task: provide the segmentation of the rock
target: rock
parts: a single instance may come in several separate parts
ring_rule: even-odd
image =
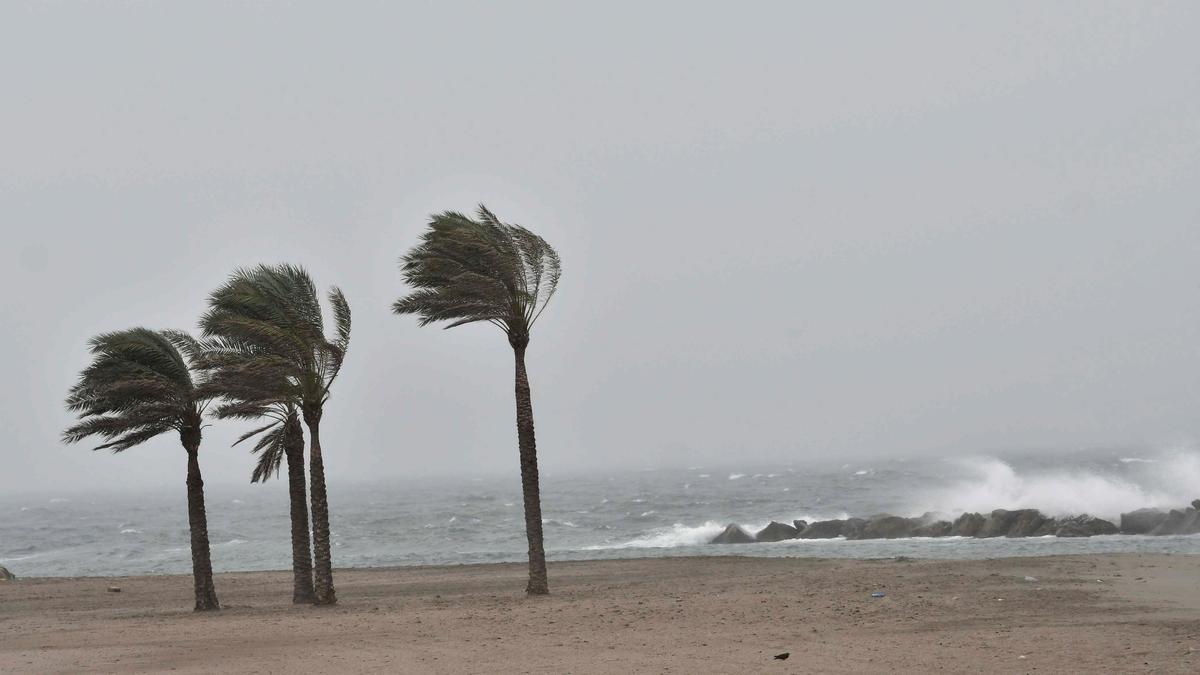
[[[1036,509],[1024,509],[1012,512],[1016,517],[1012,522],[1010,527],[1005,536],[1010,537],[1022,537],[1037,536],[1045,524],[1048,519]]]
[[[1054,534],[1059,537],[1087,537],[1099,535],[1118,534],[1119,530],[1116,525],[1108,521],[1084,514],[1063,519],[1059,521],[1059,528]]]
[[[1120,531],[1124,534],[1149,534],[1166,520],[1168,514],[1158,509],[1144,508],[1132,512],[1120,514]]]
[[[865,521],[862,526],[853,536],[847,535],[847,538],[862,539],[890,539],[911,537],[916,524],[913,520],[897,516],[887,515],[873,517]]]
[[[1038,537],[1043,536],[1053,536],[1057,532],[1061,525],[1054,517],[1046,517],[1040,526],[1032,533],[1028,536]]]
[[[753,536],[756,542],[776,542],[784,540],[795,539],[799,534],[799,530],[794,526],[773,521]]]
[[[1196,510],[1200,511],[1200,499],[1196,499],[1191,502],[1191,507]]]
[[[122,589],[119,587],[113,586],[107,587],[107,591],[113,593],[120,593]]]
[[[0,566],[0,581],[16,581],[17,577],[5,567]]]
[[[738,525],[734,524],[730,524],[718,535],[709,543],[713,544],[730,544],[755,543],[755,538]]]
[[[1168,513],[1163,521],[1149,533],[1153,535],[1169,535],[1194,534],[1200,531],[1200,511],[1188,507],[1186,511],[1173,510]]]
[[[917,537],[942,537],[951,535],[953,526],[950,522],[942,520],[936,520],[932,522],[928,522],[917,527],[912,531],[912,536]]]
[[[1020,514],[1016,511],[1009,511],[1005,509],[996,509],[991,512],[980,529],[975,536],[982,538],[989,538],[1002,536],[1006,536],[1014,523]]]
[[[798,532],[802,532],[808,525],[807,521],[803,520],[794,520],[792,525],[796,528]]]
[[[978,513],[964,513],[953,522],[951,529],[951,536],[975,537],[986,521],[985,517]]]
[[[845,520],[843,528],[843,535],[848,539],[855,539],[862,538],[858,535],[866,523],[866,520],[862,518],[849,518]]]
[[[842,535],[845,523],[845,520],[828,520],[826,521],[817,521],[807,525],[800,533],[800,538],[805,539],[825,539],[834,538]]]

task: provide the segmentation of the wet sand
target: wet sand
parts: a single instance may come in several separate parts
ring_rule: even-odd
[[[169,576],[0,581],[0,671],[7,673],[75,672],[225,672],[610,673],[1109,672],[1200,673],[1200,557],[1129,554],[965,561],[868,561],[715,557],[576,562],[551,564],[552,596],[523,597],[524,565],[491,565],[345,570],[335,572],[340,603],[331,609],[290,604],[290,571],[218,574],[216,585],[225,609],[215,613],[190,612],[190,577]],[[771,658],[788,651],[785,662]]]

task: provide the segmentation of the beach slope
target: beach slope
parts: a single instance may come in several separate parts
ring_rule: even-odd
[[[291,605],[290,572],[225,573],[216,578],[223,611],[191,613],[191,578],[170,576],[72,579],[28,578],[0,584],[0,672],[210,672],[633,673],[1079,672],[1200,673],[1200,556],[1093,555],[974,561],[881,561],[714,557],[573,562],[551,564],[552,596],[524,598],[525,565],[492,565],[346,570],[337,571],[339,605],[330,609]]]

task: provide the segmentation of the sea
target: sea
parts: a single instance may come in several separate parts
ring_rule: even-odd
[[[1200,535],[1159,537],[1116,535],[1080,539],[1048,537],[1012,539],[928,538],[858,541],[804,540],[738,545],[715,545],[707,543],[730,522],[754,532],[771,521],[814,520],[889,513],[911,517],[932,511],[952,518],[964,511],[986,512],[998,508],[1037,508],[1050,515],[1090,514],[1116,521],[1120,513],[1144,507],[1182,508],[1200,496],[1200,450],[1175,450],[1161,453],[1101,452],[874,460],[805,460],[590,472],[545,472],[541,478],[545,547],[551,561],[644,557],[734,555],[786,557],[967,559],[1109,552],[1200,554]],[[335,567],[363,567],[515,562],[526,560],[521,494],[517,476],[462,476],[328,484]],[[0,495],[0,563],[19,576],[105,576],[190,573],[190,560],[185,490],[181,479],[175,489],[134,489],[88,494]],[[290,569],[290,532],[285,479],[259,485],[208,487],[207,508],[213,564],[217,571]]]

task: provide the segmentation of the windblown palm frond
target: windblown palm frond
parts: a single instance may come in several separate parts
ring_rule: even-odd
[[[401,268],[407,284],[416,290],[392,304],[395,314],[416,314],[421,326],[447,320],[446,328],[484,321],[497,325],[509,335],[510,341],[527,342],[532,327],[555,292],[561,276],[561,261],[556,251],[541,237],[518,225],[504,223],[481,204],[474,219],[450,210],[433,216],[418,245],[401,259]]]
[[[203,383],[203,377],[192,370],[196,364],[191,350],[194,340],[184,333],[135,328],[97,335],[89,344],[93,359],[70,391],[66,403],[68,409],[78,414],[80,421],[65,431],[62,437],[65,443],[79,442],[90,436],[99,436],[108,440],[95,448],[120,452],[168,431],[198,430],[208,396],[199,390],[197,382]]]
[[[329,293],[335,324],[335,337],[326,337],[319,297],[309,274],[301,267],[283,264],[236,270],[228,281],[210,295],[209,308],[200,321],[206,339],[202,346],[205,364],[213,370],[214,385],[225,398],[252,400],[248,388],[271,393],[270,398],[300,401],[324,400],[328,395],[330,385],[340,371],[350,339],[351,316],[349,306],[340,290],[334,287]]]

